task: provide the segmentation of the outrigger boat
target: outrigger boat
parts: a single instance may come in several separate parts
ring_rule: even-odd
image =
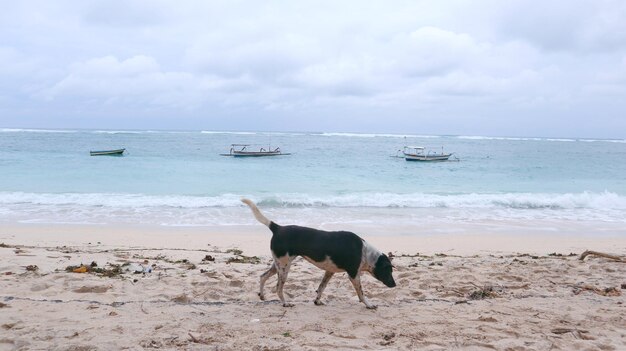
[[[123,149],[110,150],[94,151],[90,151],[90,156],[122,156],[125,150],[125,148],[121,148]]]
[[[275,156],[290,155],[290,153],[284,153],[280,150],[280,146],[272,150],[269,146],[267,150],[262,147],[257,151],[251,151],[247,148],[251,146],[250,144],[232,144],[228,154],[219,154],[222,156],[245,157],[254,157]]]
[[[443,146],[441,152],[437,152],[430,150],[426,151],[425,147],[417,146],[404,146],[403,150],[398,150],[398,153],[402,152],[403,156],[396,156],[399,157],[403,157],[407,161],[448,161],[452,153],[443,153]]]

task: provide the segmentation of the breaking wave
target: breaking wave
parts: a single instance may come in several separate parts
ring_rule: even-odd
[[[41,129],[30,129],[8,128],[0,128],[0,132],[5,133],[75,133],[80,132],[77,130],[73,130]]]
[[[531,209],[613,209],[626,210],[626,197],[611,192],[595,193],[590,192],[557,194],[545,193],[455,194],[427,194],[421,193],[405,194],[383,193],[356,193],[339,195],[283,194],[260,196],[251,196],[244,194],[225,194],[213,196],[160,195],[88,193],[64,193],[58,194],[46,193],[0,192],[0,204],[6,206],[20,204],[66,206],[75,205],[79,206],[133,208],[156,207],[200,208],[217,207],[232,207],[241,206],[239,199],[243,196],[249,197],[261,205],[273,207],[356,207],[389,208],[502,208],[526,210]]]
[[[397,138],[402,138],[406,137],[413,138],[439,138],[442,136],[428,135],[421,135],[399,134],[383,134],[375,133],[377,134],[371,133],[354,133],[332,132],[327,132],[319,134],[323,136],[334,137],[349,137],[372,138],[378,137]]]
[[[456,138],[460,139],[471,140],[492,140],[515,141],[540,141],[563,142],[601,142],[622,143],[626,143],[626,139],[587,139],[565,138],[550,138],[528,137],[510,137],[488,136],[457,136]]]
[[[279,194],[268,196],[249,196],[245,194],[224,194],[216,196],[205,196],[118,194],[95,193],[87,194],[66,193],[62,194],[42,193],[0,192],[0,221],[16,221],[26,223],[115,223],[158,224],[167,226],[204,225],[255,225],[254,219],[242,210],[241,196],[249,197],[282,223],[300,223],[304,225],[327,222],[350,223],[357,221],[414,225],[425,220],[454,223],[458,221],[558,219],[573,220],[589,220],[618,223],[626,223],[626,197],[610,192],[599,193],[553,194],[510,193],[494,194],[429,194],[357,193],[340,195]]]

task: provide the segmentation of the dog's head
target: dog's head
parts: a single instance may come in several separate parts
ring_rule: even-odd
[[[372,275],[377,279],[382,282],[388,287],[392,288],[396,286],[392,273],[393,267],[390,260],[387,255],[381,254],[378,258],[372,270]]]

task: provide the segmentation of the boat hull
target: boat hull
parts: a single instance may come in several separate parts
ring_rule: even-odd
[[[262,157],[279,156],[290,155],[289,153],[273,152],[233,152],[229,154],[221,154],[222,156],[243,157]]]
[[[452,154],[446,154],[433,156],[421,155],[406,155],[405,153],[405,160],[408,161],[426,162],[447,161],[451,155]]]
[[[90,151],[90,156],[122,156],[125,150],[126,149],[119,149],[115,150],[110,150],[94,151]]]

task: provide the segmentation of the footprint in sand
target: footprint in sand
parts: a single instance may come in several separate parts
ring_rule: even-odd
[[[307,290],[310,288],[307,286],[296,284],[292,284],[288,286],[285,288],[289,288],[289,289],[298,291]]]
[[[32,292],[36,292],[45,290],[52,286],[51,284],[43,283],[39,283],[37,284],[33,284],[30,289]]]
[[[104,293],[108,291],[108,290],[112,288],[112,286],[107,286],[102,285],[98,286],[83,286],[79,288],[73,290],[73,292],[78,293]]]
[[[401,278],[405,278],[410,277],[416,275],[412,272],[405,272],[398,274],[398,276],[397,277],[401,279]]]
[[[242,287],[244,285],[244,281],[236,280],[232,280],[231,282],[230,280],[229,286],[234,287]]]
[[[215,293],[208,293],[206,294],[205,294],[204,298],[209,300],[213,300],[217,301],[223,298],[224,298],[224,296],[223,294]]]
[[[421,298],[425,296],[422,292],[418,291],[413,291],[410,293],[413,297],[417,298]]]

